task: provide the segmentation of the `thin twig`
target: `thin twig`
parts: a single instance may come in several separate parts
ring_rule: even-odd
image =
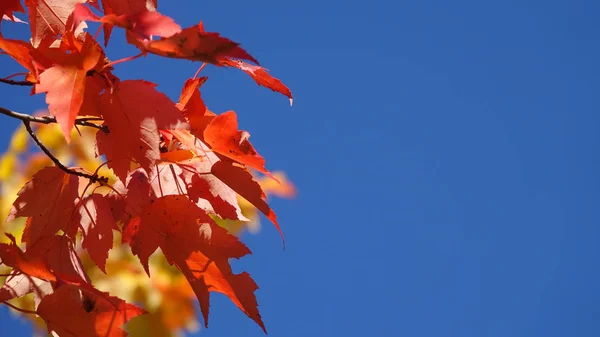
[[[0,82],[5,83],[10,85],[25,86],[33,86],[35,83],[27,81],[20,81],[12,80],[4,78],[0,78]]]
[[[96,174],[93,175],[81,172],[76,171],[66,167],[46,148],[32,130],[31,125],[31,121],[27,120],[22,120],[23,124],[33,140],[38,146],[55,164],[59,168],[69,174],[75,175],[77,176],[86,178],[93,182],[98,182],[103,185],[108,182],[108,178],[99,176]]]
[[[37,314],[37,312],[35,311],[28,310],[19,308],[13,305],[8,302],[4,301],[6,302],[1,302],[4,304],[20,312],[27,314]]]
[[[15,118],[19,119],[24,122],[26,121],[47,124],[57,123],[55,116],[45,116],[37,117],[17,112],[0,107],[0,113]],[[103,120],[98,117],[85,117],[74,120],[76,125],[86,126],[96,128],[106,133],[110,132],[107,126],[103,125],[99,125],[88,121],[95,120]]]

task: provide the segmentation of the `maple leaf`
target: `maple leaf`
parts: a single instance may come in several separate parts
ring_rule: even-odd
[[[76,4],[85,2],[88,0],[25,0],[25,4],[28,9],[30,26],[32,34],[32,46],[37,47],[44,38],[50,36],[56,38],[66,31],[66,22],[74,10]]]
[[[59,287],[53,293],[46,296],[42,299],[37,309],[37,313],[47,324],[48,333],[55,332],[62,337],[122,337],[128,335],[120,327],[132,318],[147,312],[132,304],[127,303],[121,299],[101,293],[83,289],[66,284]]]
[[[20,64],[24,67],[28,69],[32,73],[36,73],[36,68],[34,65],[34,59],[31,53],[35,50],[30,44],[23,41],[19,40],[6,39],[0,36],[0,49],[3,50]]]
[[[78,285],[82,287],[91,288],[90,280],[84,270],[81,262],[75,250],[74,244],[69,237],[62,235],[46,236],[27,248],[25,255],[31,258],[43,260],[56,277],[60,281]]]
[[[15,244],[14,237],[9,235],[13,244],[0,244],[0,256],[3,264],[13,267],[16,271],[29,276],[48,281],[54,281],[58,280],[72,284],[76,284],[85,287],[90,287],[88,278],[76,253],[72,242],[65,236],[52,235],[43,237],[32,245],[24,252]]]
[[[31,254],[25,254],[16,244],[13,236],[8,236],[14,241],[10,244],[0,243],[0,258],[2,263],[13,268],[19,272],[29,276],[38,278],[40,279],[54,281],[56,278],[53,272],[44,260],[39,256],[31,256]]]
[[[195,158],[178,164],[185,168],[181,174],[184,181],[188,196],[190,200],[196,203],[196,205],[210,213],[216,214],[223,219],[231,219],[243,221],[250,221],[243,215],[237,200],[237,195],[235,191],[211,173],[210,172],[213,163],[220,161],[215,154],[207,151],[206,158]]]
[[[102,0],[102,5],[104,9],[106,14],[126,15],[140,12],[144,10],[155,11],[157,7],[157,0]]]
[[[146,9],[130,14],[118,15],[110,14],[100,17],[95,14],[86,5],[78,4],[73,13],[75,20],[82,20],[99,22],[110,27],[115,25],[135,33],[139,38],[148,39],[152,36],[157,36],[168,37],[181,31],[181,27],[175,23],[173,19],[156,11],[150,11]]]
[[[102,0],[102,6],[104,10],[105,15],[129,15],[133,14],[138,13],[145,10],[152,11],[156,11],[157,4],[157,0]],[[110,38],[113,26],[111,25],[105,25],[104,28],[104,45],[107,46]]]
[[[265,200],[266,196],[257,182],[253,179],[251,174],[245,169],[223,161],[219,161],[214,164],[211,169],[211,173],[222,181],[247,200],[265,215],[273,223],[283,239],[284,237],[283,233],[277,221],[276,215]]]
[[[184,126],[183,119],[180,112],[172,101],[165,95],[157,91],[153,83],[142,81],[129,80],[120,83],[114,90],[104,92],[100,98],[100,103],[105,125],[110,129],[110,133],[97,132],[98,153],[106,155],[109,162],[108,165],[121,180],[125,180],[130,169],[130,164],[133,159],[149,173],[154,166],[156,161],[160,159],[159,143],[160,139],[159,129],[178,129]]]
[[[206,82],[207,77],[201,77],[203,78],[190,79],[186,80],[179,99],[178,107],[183,113],[190,125],[190,132],[202,139],[203,137],[203,131],[216,115],[208,110],[201,97],[200,91],[199,89],[202,84]]]
[[[0,2],[0,17],[2,17],[6,16],[10,19],[14,21],[16,19],[14,16],[14,12],[18,12],[25,13],[24,9],[21,4],[19,0],[3,0],[1,1]]]
[[[142,51],[156,54],[161,56],[173,58],[181,58],[196,61],[201,61],[214,64],[219,65],[219,59],[227,57],[242,59],[251,61],[258,64],[256,60],[236,43],[226,38],[222,37],[217,33],[205,31],[202,22],[197,25],[186,28],[180,32],[169,37],[158,40],[146,41],[132,40],[130,34],[127,41],[139,47]]]
[[[86,75],[88,71],[94,69],[102,59],[103,55],[102,51],[92,37],[86,32],[85,40],[79,52],[64,55],[59,61],[59,63],[44,71],[40,76],[40,83],[36,85],[35,89],[37,93],[46,92],[46,102],[48,103],[50,113],[55,116],[67,141],[70,142],[70,135],[77,116],[84,101],[86,84]]]
[[[35,174],[24,186],[19,192],[7,219],[8,222],[18,217],[29,217],[26,223],[22,240],[27,243],[28,247],[43,237],[49,235],[54,235],[58,230],[62,230],[72,237],[78,228],[72,224],[79,222],[79,214],[75,212],[76,201],[78,197],[79,177],[65,172],[57,167],[53,166],[44,168]]]
[[[256,298],[253,292],[258,288],[248,273],[234,274],[228,262],[228,258],[239,258],[250,253],[249,249],[234,236],[228,234],[226,230],[216,225],[206,213],[187,198],[180,196],[166,196],[157,199],[143,210],[140,216],[132,219],[125,229],[123,235],[124,241],[130,244],[133,253],[138,256],[147,273],[149,273],[148,259],[159,246],[169,262],[177,266],[188,280],[198,298],[206,326],[208,326],[209,300],[209,292],[217,291],[224,294],[266,332],[258,310]]]
[[[253,80],[259,85],[270,89],[275,92],[278,92],[288,97],[290,101],[291,106],[293,102],[293,97],[291,92],[289,88],[283,84],[280,80],[270,75],[265,68],[259,66],[255,66],[244,62],[239,60],[234,60],[227,58],[223,58],[225,59],[220,60],[220,64],[223,65],[237,68],[243,71],[252,77]]]
[[[259,155],[249,141],[250,134],[246,131],[238,130],[237,115],[232,111],[228,111],[213,118],[204,130],[203,134],[205,142],[210,146],[212,150],[231,159],[251,167],[263,173],[269,173],[265,166],[265,159]]]
[[[109,203],[103,195],[94,193],[86,197],[81,203],[78,210],[81,218],[81,225],[83,232],[83,238],[82,247],[87,250],[91,258],[105,274],[106,273],[105,266],[109,251],[113,245],[113,229],[118,230],[118,228],[111,212]]]
[[[37,308],[42,298],[48,294],[53,292],[53,288],[51,282],[47,281],[25,274],[19,273],[13,270],[7,278],[4,285],[0,289],[0,302],[2,302],[15,298],[21,297],[33,292],[34,294],[34,299],[35,307]]]

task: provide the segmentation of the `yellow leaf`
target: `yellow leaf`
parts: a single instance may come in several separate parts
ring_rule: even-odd
[[[17,161],[16,154],[13,152],[7,152],[6,154],[2,156],[2,159],[0,159],[0,181],[3,181],[11,177],[14,173]]]
[[[29,139],[29,135],[24,127],[19,127],[13,134],[10,145],[10,151],[17,153],[19,153],[24,152],[27,148]]]

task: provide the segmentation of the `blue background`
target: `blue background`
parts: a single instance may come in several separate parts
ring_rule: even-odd
[[[285,170],[300,190],[296,200],[272,200],[286,236],[287,249],[283,252],[278,234],[265,220],[260,235],[243,235],[254,254],[234,264],[251,272],[261,288],[258,292],[261,313],[271,336],[474,336],[600,336],[599,211],[600,194],[599,125],[600,62],[598,1],[286,1],[264,0],[251,3],[239,1],[160,1],[159,9],[186,27],[204,19],[206,28],[236,40],[292,89],[296,103],[290,108],[284,97],[257,86],[241,71],[208,67],[203,96],[212,111],[237,110],[242,128],[250,131],[253,143],[273,170]],[[118,66],[116,74],[122,78],[146,78],[160,84],[158,88],[177,100],[183,81],[193,75],[199,64],[149,57]],[[199,333],[203,336],[262,336],[260,329],[223,296],[215,295],[209,329]],[[43,106],[43,95],[28,100],[27,89],[2,86],[2,106],[27,113]],[[5,306],[0,308],[1,335],[30,336],[25,324],[10,319]],[[123,33],[117,33],[109,47],[111,60],[136,53],[123,43]],[[8,57],[0,57],[1,77],[21,70]],[[3,146],[17,122],[4,118],[1,127]],[[5,36],[12,30],[27,33],[27,27],[4,23]]]

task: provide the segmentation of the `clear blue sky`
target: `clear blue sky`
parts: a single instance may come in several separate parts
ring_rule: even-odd
[[[272,200],[288,241],[285,253],[275,229],[266,225],[258,236],[243,236],[255,254],[235,264],[251,272],[261,288],[257,293],[264,321],[271,336],[302,337],[308,336],[505,337],[600,336],[600,180],[600,65],[598,1],[313,1],[161,1],[158,7],[185,27],[204,19],[206,28],[242,42],[243,46],[293,90],[296,104],[290,108],[285,97],[256,86],[243,72],[210,68],[203,94],[212,111],[237,110],[242,128],[251,132],[254,145],[267,160],[268,169],[285,169],[300,191],[297,200]],[[121,78],[146,78],[160,84],[159,89],[177,99],[184,79],[193,75],[198,64],[150,57],[117,67]],[[223,296],[214,296],[210,326],[201,336],[262,336],[262,331]],[[42,106],[43,96],[26,100],[26,89],[2,87],[2,106],[27,113]],[[10,319],[5,307],[0,308],[2,335],[29,336],[23,325]],[[121,44],[121,32],[112,40],[110,59],[134,54],[134,50]],[[18,123],[4,118],[0,138],[5,148],[9,131]],[[0,58],[1,75],[9,75],[13,65],[4,57]],[[2,29],[25,29],[5,24]]]

